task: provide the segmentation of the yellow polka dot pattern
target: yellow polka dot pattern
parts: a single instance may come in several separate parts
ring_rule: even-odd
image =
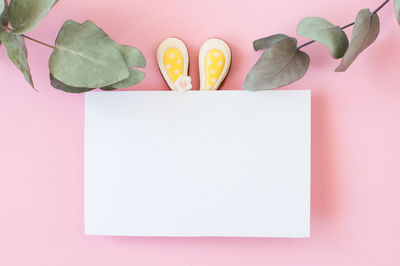
[[[180,49],[174,48],[170,48],[165,52],[164,57],[164,65],[167,73],[169,77],[172,81],[173,83],[177,80],[179,76],[183,74],[183,68],[184,64],[183,60],[183,56],[179,50]]]
[[[206,90],[213,90],[215,87],[216,83],[221,75],[225,65],[225,57],[223,53],[219,50],[217,49],[213,49],[207,54],[205,62],[205,70],[206,86]]]

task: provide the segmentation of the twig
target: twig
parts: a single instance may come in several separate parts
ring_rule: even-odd
[[[27,36],[23,34],[21,36],[25,38],[40,44],[48,47],[54,49],[58,47],[54,46],[53,46],[49,44],[42,42],[31,37]]]
[[[56,47],[51,45],[38,40],[23,34],[21,34],[19,35],[25,38],[40,44],[50,48],[55,49]],[[13,32],[11,31],[14,30],[6,26],[2,25],[0,25],[0,28],[3,28],[9,31],[9,32]]]

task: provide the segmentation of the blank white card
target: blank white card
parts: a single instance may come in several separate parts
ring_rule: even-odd
[[[310,91],[252,91],[192,91],[184,93],[168,91],[91,92],[85,95],[85,233],[92,235],[161,236],[215,236],[238,237],[309,237],[310,202]]]

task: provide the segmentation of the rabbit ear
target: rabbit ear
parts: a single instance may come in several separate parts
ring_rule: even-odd
[[[216,38],[212,38],[205,41],[200,50],[199,57],[200,85],[200,90],[217,90],[225,79],[229,71],[231,64],[231,51],[227,43],[220,39]]]
[[[159,68],[163,77],[167,83],[171,90],[187,90],[191,89],[191,80],[188,76],[189,56],[187,48],[184,42],[177,38],[169,38],[161,42],[157,50],[157,59]]]

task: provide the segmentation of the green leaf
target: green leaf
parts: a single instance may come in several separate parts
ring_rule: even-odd
[[[8,26],[9,22],[8,15],[8,4],[6,0],[0,0],[0,23],[5,26]]]
[[[65,92],[74,93],[79,93],[86,92],[94,89],[92,88],[81,88],[69,86],[56,79],[50,74],[50,78],[51,84],[54,88],[61,90]]]
[[[329,50],[332,57],[337,59],[343,57],[347,49],[349,44],[348,39],[345,33],[338,27],[332,24],[326,20],[322,18],[318,17],[308,17],[301,20],[297,27],[297,31],[298,35],[309,38],[323,44],[327,46]]]
[[[259,51],[258,50],[270,48],[272,46],[277,42],[283,39],[289,38],[287,35],[283,34],[276,34],[260,39],[259,39],[253,42],[253,47],[255,51]],[[292,38],[296,43],[297,45],[297,40],[294,38]]]
[[[114,41],[112,42],[119,50],[124,59],[126,64],[129,68],[129,77],[121,81],[100,89],[109,91],[110,90],[114,90],[120,88],[126,88],[135,85],[139,83],[144,79],[145,75],[143,72],[130,68],[133,67],[139,67],[144,68],[146,65],[146,60],[141,52],[137,48],[130,46],[125,45],[121,45]]]
[[[9,22],[8,19],[8,4],[6,0],[0,0],[0,25],[6,26],[7,27]],[[4,32],[5,30],[4,28],[0,27],[0,32]],[[0,39],[0,43],[1,45],[1,41]]]
[[[394,5],[396,18],[398,22],[399,26],[400,24],[400,0],[394,0]]]
[[[343,58],[342,61],[335,71],[338,72],[345,72],[348,68],[358,56],[358,55],[368,47],[377,39],[380,29],[380,24],[378,15],[371,16],[371,13],[369,9],[362,9],[358,14],[356,18],[352,34],[350,45]]]
[[[24,40],[22,36],[7,32],[3,31],[4,32],[0,32],[0,41],[5,45],[7,52],[8,56],[18,69],[24,74],[25,78],[34,89],[34,87],[27,58],[27,52]]]
[[[121,45],[114,41],[113,42],[114,46],[117,47],[125,61],[126,65],[129,67],[137,67],[144,68],[146,65],[146,60],[141,51],[134,47],[126,45]]]
[[[118,49],[114,45],[112,40],[108,37],[106,33],[89,20],[81,24],[71,21],[64,22],[64,24],[56,40],[56,47],[51,55],[49,63],[50,71],[54,78],[69,86],[80,88],[96,88],[105,87],[123,80],[129,77],[129,72],[124,60]]]
[[[116,90],[116,88],[110,87],[104,87],[99,89],[102,89],[100,90],[109,91]]]
[[[11,24],[14,29],[13,33],[21,34],[25,33],[35,28],[40,22],[44,18],[55,3],[56,0],[11,0],[9,8],[9,16]]]
[[[307,70],[308,69],[310,60],[308,55],[296,48],[297,42],[288,37],[277,42],[264,52],[258,61],[248,74],[245,81],[242,86],[245,89],[253,91],[273,89],[287,85],[294,82],[303,77]]]
[[[144,73],[135,69],[129,69],[130,74],[128,78],[119,82],[108,86],[101,89],[109,90],[121,88],[126,88],[135,85],[139,83],[144,79],[145,75]]]

